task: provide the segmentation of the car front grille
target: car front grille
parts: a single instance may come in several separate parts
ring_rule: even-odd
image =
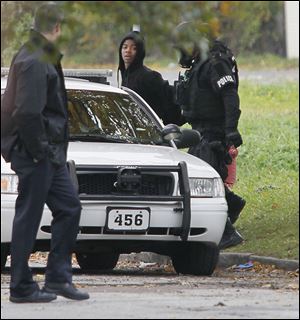
[[[79,187],[79,194],[96,195],[105,195],[120,194],[116,186],[117,178],[117,173],[88,173],[90,174],[83,173],[77,174],[78,181]],[[168,196],[173,194],[174,184],[174,179],[172,174],[143,174],[141,180],[141,186],[137,192],[137,193],[141,195],[160,196]]]

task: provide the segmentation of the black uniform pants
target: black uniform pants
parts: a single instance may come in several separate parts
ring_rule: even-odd
[[[37,283],[33,280],[31,271],[28,265],[28,260],[34,246],[38,229],[42,216],[44,205],[46,203],[52,213],[53,219],[51,225],[52,238],[51,239],[51,247],[48,260],[45,277],[45,282],[72,282],[72,254],[77,236],[81,211],[81,204],[72,184],[70,178],[66,165],[58,167],[53,165],[51,161],[47,158],[36,163],[22,151],[14,150],[12,154],[11,166],[18,176],[19,180],[18,189],[18,196],[16,202],[11,244],[11,276],[10,291],[12,296],[19,297],[29,295],[38,288]]]
[[[196,127],[198,126],[193,126],[193,130],[194,129],[199,131],[201,135],[201,140],[199,144],[189,149],[189,153],[203,160],[209,164],[217,171],[224,182],[226,180],[228,173],[227,164],[231,163],[230,162],[230,157],[226,149],[226,145],[224,139],[224,133],[219,130],[209,130]],[[231,217],[235,216],[236,208],[239,206],[241,198],[234,193],[225,186],[225,196],[228,206],[228,216]]]
[[[201,140],[199,144],[190,148],[189,153],[201,159],[209,164],[218,172],[224,182],[227,177],[228,173],[227,165],[228,161],[228,154],[226,150],[226,146],[224,140],[224,134],[216,131],[216,132],[206,130],[206,131],[199,130],[196,126],[192,128],[199,131],[201,136]]]

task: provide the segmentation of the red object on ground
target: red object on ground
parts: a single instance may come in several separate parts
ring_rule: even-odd
[[[231,146],[228,151],[232,159],[232,163],[228,165],[227,166],[228,171],[228,175],[224,183],[227,187],[232,188],[236,181],[236,168],[237,162],[236,164],[236,159],[238,155],[238,149],[233,146]]]

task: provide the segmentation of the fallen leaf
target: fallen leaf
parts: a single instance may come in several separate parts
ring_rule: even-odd
[[[222,302],[217,303],[219,304],[213,305],[216,306],[227,306]]]
[[[175,272],[175,270],[173,266],[171,265],[164,265],[164,271],[170,273],[171,273]]]
[[[286,287],[289,289],[295,290],[299,290],[299,284],[295,283],[291,284],[290,284]]]

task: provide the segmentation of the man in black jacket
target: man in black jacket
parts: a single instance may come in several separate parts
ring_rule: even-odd
[[[232,161],[228,153],[230,146],[238,147],[243,143],[242,138],[238,130],[238,123],[240,115],[238,88],[238,74],[235,59],[231,51],[220,41],[210,41],[205,35],[197,39],[192,39],[185,42],[187,49],[179,44],[177,46],[181,53],[179,64],[183,67],[188,69],[180,80],[177,89],[178,104],[180,104],[187,122],[191,124],[192,128],[200,132],[201,138],[201,142],[196,146],[190,148],[189,153],[198,157],[210,164],[220,175],[223,181],[226,180],[228,173],[227,165]],[[222,239],[219,245],[220,250],[240,244],[243,240],[242,236],[237,232],[233,225],[236,221],[246,202],[242,198],[235,194],[225,185],[225,195],[228,206],[228,217]]]
[[[29,41],[23,45],[12,61],[8,78],[7,87],[3,97],[1,109],[1,151],[4,158],[7,162],[11,161],[11,167],[19,177],[18,196],[16,202],[11,244],[11,268],[10,301],[18,303],[29,302],[48,302],[55,299],[57,294],[68,298],[77,300],[88,299],[89,295],[76,289],[72,283],[72,269],[71,258],[77,235],[81,210],[81,205],[69,175],[66,164],[66,156],[68,141],[68,122],[67,99],[62,70],[60,61],[62,56],[54,44],[61,33],[61,23],[63,16],[57,5],[49,3],[38,8],[35,15],[34,28],[31,32]],[[51,246],[45,276],[45,286],[41,291],[38,285],[33,279],[28,263],[29,257],[33,249],[45,202],[52,212],[53,218],[51,228],[52,235]]]
[[[138,31],[132,31],[125,36],[120,43],[119,52],[119,70],[121,71],[122,81],[121,85],[131,89],[139,94],[150,106],[162,120],[164,124],[174,123],[175,124],[181,125],[186,122],[183,117],[179,106],[174,103],[174,96],[173,87],[169,85],[168,81],[164,80],[159,72],[150,69],[143,64],[145,56],[145,46],[144,39]]]

